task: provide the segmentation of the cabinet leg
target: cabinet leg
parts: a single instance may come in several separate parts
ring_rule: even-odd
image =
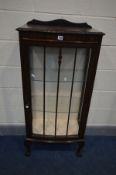
[[[25,149],[25,156],[30,156],[31,152],[30,146],[30,142],[26,140],[24,141]]]
[[[79,142],[78,145],[79,143],[77,150],[76,149],[76,154],[79,158],[80,157],[82,156],[82,151],[85,144],[84,140],[83,142]]]

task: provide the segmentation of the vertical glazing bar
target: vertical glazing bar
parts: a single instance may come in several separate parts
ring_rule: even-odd
[[[58,65],[58,72],[57,85],[56,99],[56,108],[55,121],[55,135],[56,137],[57,129],[57,118],[58,104],[58,99],[59,95],[58,97],[59,93],[59,85],[60,75],[60,71],[62,56],[62,50],[63,49],[59,48],[59,52]]]
[[[72,97],[73,89],[74,79],[75,71],[76,63],[77,51],[77,47],[75,51],[74,63],[73,70],[72,81],[70,95],[69,106],[68,117],[67,122],[66,135],[67,137],[68,133],[69,124],[70,116],[71,105]]]
[[[43,135],[45,135],[45,81],[46,67],[46,49],[44,46],[44,54],[43,67]]]

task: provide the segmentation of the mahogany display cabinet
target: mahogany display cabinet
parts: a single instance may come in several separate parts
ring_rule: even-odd
[[[34,19],[23,26],[16,29],[19,31],[20,52],[22,72],[22,79],[24,103],[25,118],[26,124],[26,137],[25,141],[26,151],[26,155],[30,155],[30,145],[32,142],[63,143],[68,143],[75,142],[79,144],[75,153],[80,154],[83,146],[84,146],[84,136],[90,103],[93,88],[97,65],[103,33],[98,31],[94,29],[86,23],[73,23],[66,20],[60,19],[55,20],[51,21],[39,21]]]

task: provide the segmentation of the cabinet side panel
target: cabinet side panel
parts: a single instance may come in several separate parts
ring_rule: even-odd
[[[80,121],[79,134],[79,138],[83,138],[86,127],[86,124],[89,110],[90,104],[93,88],[94,82],[97,66],[100,50],[101,44],[101,43],[100,41],[99,45],[94,46],[91,50],[91,52],[90,59],[88,63],[86,75],[86,79],[83,90],[83,95],[84,97],[82,103],[80,115]]]

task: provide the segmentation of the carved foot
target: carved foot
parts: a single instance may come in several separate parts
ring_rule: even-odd
[[[31,155],[30,142],[25,140],[24,144],[25,146],[25,156],[30,156]]]
[[[84,145],[85,145],[84,141],[82,142],[77,143],[79,144],[77,151],[76,149],[76,154],[78,157],[82,157],[82,153]]]

